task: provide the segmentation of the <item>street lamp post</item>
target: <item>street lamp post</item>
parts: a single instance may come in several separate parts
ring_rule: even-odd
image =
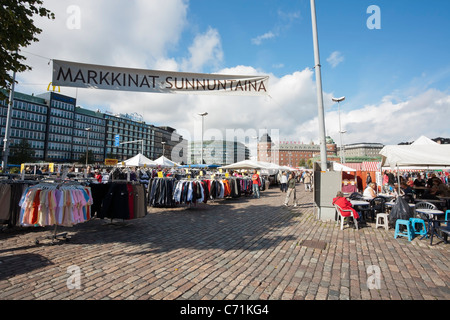
[[[163,158],[165,155],[165,144],[167,143],[163,141],[161,142],[163,151],[162,154]]]
[[[316,82],[316,86],[318,106],[319,135],[320,139],[321,170],[322,171],[327,171],[327,151],[326,146],[325,125],[322,87],[320,58],[318,37],[317,22],[315,0],[310,0],[311,6],[312,27],[313,31],[314,56],[315,62]]]
[[[200,115],[202,118],[202,124],[201,141],[201,164],[203,164],[203,140],[204,124],[204,117],[209,114],[206,112],[201,113],[197,114]]]
[[[259,137],[258,136],[254,136],[251,138],[255,139],[256,145],[256,157],[255,161],[258,161],[259,153],[258,141]]]
[[[340,97],[342,98],[332,98],[332,101],[337,102],[338,104],[339,125],[340,141],[340,146],[341,144],[340,151],[341,164],[345,163],[345,148],[343,144],[342,134],[346,132],[347,131],[342,131],[341,126],[340,107],[340,102],[344,101],[345,99],[345,97]]]
[[[7,172],[8,162],[9,153],[10,149],[9,150],[11,124],[12,120],[12,115],[14,103],[14,97],[15,85],[16,73],[14,70],[13,75],[13,80],[11,84],[11,88],[9,97],[7,115],[5,131],[5,136],[3,142],[4,142],[3,149],[3,155],[2,166],[3,172]],[[16,53],[17,55],[17,50]]]
[[[89,128],[85,128],[85,129],[87,132],[87,136],[86,151],[86,169],[88,165],[88,157],[89,141],[89,131],[91,130],[90,126]]]

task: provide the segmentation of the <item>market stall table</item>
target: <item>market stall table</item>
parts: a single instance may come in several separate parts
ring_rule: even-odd
[[[437,198],[441,199],[441,200],[446,202],[446,208],[449,209],[450,209],[450,197],[444,196],[437,196]]]
[[[362,216],[363,220],[367,220],[366,219],[365,215],[367,215],[367,212],[370,211],[370,204],[368,201],[358,200],[350,200],[351,203],[354,208],[355,206],[355,210],[362,212]]]
[[[436,218],[445,214],[443,211],[435,209],[419,208],[415,208],[416,212],[420,213],[426,218],[428,225],[428,233],[431,233],[432,227],[432,223],[433,219],[438,219]],[[435,232],[435,233],[440,239],[440,235]],[[426,236],[424,236],[420,239],[422,239]]]

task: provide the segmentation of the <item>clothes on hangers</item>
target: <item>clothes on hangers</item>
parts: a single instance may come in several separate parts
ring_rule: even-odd
[[[199,180],[180,180],[176,182],[173,198],[176,204],[188,204],[207,203],[209,196],[209,191],[208,184],[206,180]]]
[[[102,219],[106,218],[113,219],[117,219],[130,220],[144,217],[147,213],[147,204],[143,185],[136,182],[112,182],[105,185],[92,185],[93,193],[94,210],[98,218]]]
[[[23,180],[3,179],[5,180],[0,180],[0,224],[6,224],[10,227],[19,226],[20,207],[19,204],[20,200],[25,189],[32,185],[37,184],[37,181]]]
[[[150,178],[148,186],[148,205],[155,207],[172,207],[176,204],[173,197],[176,187],[177,180],[174,178]]]
[[[19,202],[21,208],[19,220],[21,226],[48,226],[53,225],[70,226],[87,221],[91,219],[91,212],[90,207],[93,202],[91,193],[89,187],[78,185],[42,184],[29,187],[25,190]]]

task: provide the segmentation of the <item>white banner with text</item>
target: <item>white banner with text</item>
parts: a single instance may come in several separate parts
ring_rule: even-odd
[[[259,76],[209,74],[162,71],[149,70],[96,65],[57,60],[53,60],[53,71],[52,86],[60,86],[112,90],[145,92],[166,93],[211,94],[254,95],[264,95],[268,94],[268,84],[269,76],[264,75]]]

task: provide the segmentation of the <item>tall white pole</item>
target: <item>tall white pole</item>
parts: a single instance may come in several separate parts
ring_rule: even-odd
[[[3,142],[4,142],[3,149],[3,155],[2,166],[3,172],[6,172],[8,164],[9,150],[9,144],[11,127],[11,123],[12,111],[14,103],[14,97],[15,83],[16,73],[14,70],[13,75],[13,79],[10,92],[8,105],[7,118],[5,132],[5,136]]]
[[[323,96],[322,89],[321,70],[319,49],[318,40],[317,22],[316,17],[315,0],[311,0],[312,29],[313,29],[314,52],[315,60],[316,84],[317,89],[318,109],[319,132],[320,142],[321,168],[322,172],[327,170],[327,156],[326,141],[325,126],[324,115]]]
[[[341,162],[343,165],[344,161],[343,149],[342,136],[341,122],[340,111],[340,102],[338,102],[338,106],[339,124],[340,142],[340,156]]]
[[[201,151],[200,149],[201,155],[201,163],[199,164],[203,165],[203,138],[204,122],[204,116],[202,116],[202,126],[201,141]]]

